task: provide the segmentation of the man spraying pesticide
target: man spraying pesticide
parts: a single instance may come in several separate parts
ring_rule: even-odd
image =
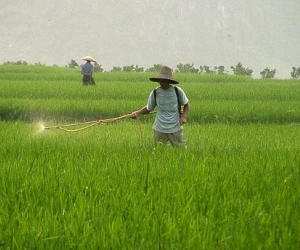
[[[178,84],[179,82],[172,78],[172,72],[171,68],[164,66],[157,77],[150,78],[151,81],[158,82],[160,86],[153,90],[149,95],[148,102],[146,106],[139,110],[132,112],[131,117],[136,118],[141,115],[148,114],[157,106],[157,113],[152,127],[153,131],[153,137],[155,146],[159,143],[165,144],[169,142],[174,146],[185,146],[185,140],[183,132],[183,126],[186,122],[186,119],[190,109],[188,99],[185,93],[180,87],[176,87],[171,84]],[[181,112],[181,107],[183,104],[183,112]]]
[[[174,86],[172,85],[180,83],[172,77],[172,70],[165,65],[157,77],[150,78],[151,81],[158,82],[160,86],[154,89],[149,95],[148,102],[146,106],[141,109],[128,114],[113,118],[92,121],[80,123],[62,125],[58,126],[48,126],[50,127],[43,126],[43,129],[50,130],[59,129],[68,132],[75,132],[84,130],[98,124],[103,124],[120,120],[126,118],[131,118],[135,119],[141,115],[150,114],[154,113],[153,111],[157,106],[157,113],[152,127],[153,131],[153,137],[155,146],[159,143],[165,144],[169,142],[173,146],[185,146],[185,140],[183,132],[183,126],[186,122],[186,119],[190,109],[188,99],[184,91],[179,87]],[[70,129],[67,127],[74,127],[80,125],[85,127]],[[181,108],[183,105],[183,110],[181,113]]]

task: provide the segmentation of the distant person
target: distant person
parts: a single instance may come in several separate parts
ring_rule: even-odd
[[[172,84],[178,84],[179,82],[172,78],[172,72],[171,68],[164,66],[157,77],[150,78],[151,81],[158,82],[160,86],[150,92],[147,105],[141,109],[131,113],[131,118],[136,118],[140,115],[147,114],[154,110],[157,105],[157,113],[152,127],[153,131],[153,137],[155,147],[159,143],[165,144],[169,142],[173,146],[185,146],[185,140],[182,126],[186,123],[186,119],[190,109],[190,107],[187,96],[181,88],[173,86]],[[181,115],[181,107],[183,104],[183,111]]]
[[[82,78],[82,82],[84,86],[91,85],[95,85],[95,82],[93,76],[94,69],[94,65],[90,62],[96,62],[91,56],[87,56],[82,59],[86,61],[86,63],[82,65],[81,66],[81,72],[83,76]]]

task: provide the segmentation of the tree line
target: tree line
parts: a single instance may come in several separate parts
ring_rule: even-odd
[[[194,65],[189,63],[185,64],[179,63],[174,71],[176,73],[182,73],[205,74],[216,74],[220,75],[229,73],[229,70],[226,70],[224,66],[215,66],[211,68],[206,65],[201,66],[197,69]],[[127,65],[122,67],[114,66],[109,72],[159,72],[163,66],[162,64],[155,64],[151,67],[147,69],[131,64],[133,65]],[[234,75],[245,76],[252,77],[253,70],[248,68],[244,67],[240,61],[238,64],[230,67],[232,70]],[[273,79],[276,73],[276,69],[271,69],[267,68],[263,69],[260,73],[262,79]],[[300,79],[300,67],[292,67],[292,71],[289,73],[292,79]],[[73,59],[65,66],[71,68],[80,68],[79,64]],[[10,64],[11,65],[28,65],[27,61],[23,61],[11,62],[9,61],[4,63],[4,65]],[[96,62],[94,64],[94,72],[105,72],[101,65]],[[35,65],[42,65],[46,65],[39,63],[35,63]]]
[[[206,74],[217,74],[221,75],[224,74],[228,74],[229,70],[225,70],[225,66],[215,66],[212,68],[206,65],[195,68],[193,64],[184,64],[180,63],[175,70],[176,73],[183,73]],[[159,72],[163,66],[162,64],[154,64],[151,68],[145,69],[136,65],[131,65],[120,67],[114,66],[110,72]],[[240,61],[236,66],[231,66],[234,75],[245,76],[252,76],[253,70],[248,68],[244,67]],[[266,79],[273,79],[276,73],[276,69],[272,69],[272,70],[267,67],[260,72],[261,78]],[[300,67],[296,68],[297,67],[292,67],[291,77],[294,79],[300,79]],[[71,60],[67,66],[71,68],[79,67],[78,63],[74,60]],[[95,62],[95,72],[103,72],[104,70],[101,65]]]

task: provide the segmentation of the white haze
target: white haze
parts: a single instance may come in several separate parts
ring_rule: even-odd
[[[92,55],[105,70],[111,70],[114,66],[137,65],[146,69],[156,64],[165,64],[175,68],[180,63],[186,63],[193,64],[197,68],[202,65],[215,66],[224,66],[232,72],[229,67],[241,62],[246,67],[254,70],[253,76],[260,77],[259,72],[266,68],[278,70],[275,77],[280,78],[289,78],[293,66],[300,67],[300,13],[300,0],[149,0],[100,0],[96,1],[80,0],[1,0],[0,16],[1,20],[0,31],[0,64],[9,61],[14,62],[20,60],[35,63],[66,65],[73,59],[80,64],[83,56]]]

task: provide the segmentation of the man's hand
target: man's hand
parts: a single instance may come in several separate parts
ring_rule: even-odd
[[[136,119],[138,117],[138,113],[136,111],[131,113],[131,117],[129,118]]]
[[[180,117],[179,121],[180,125],[184,125],[186,122],[186,118],[187,117],[184,116]]]

